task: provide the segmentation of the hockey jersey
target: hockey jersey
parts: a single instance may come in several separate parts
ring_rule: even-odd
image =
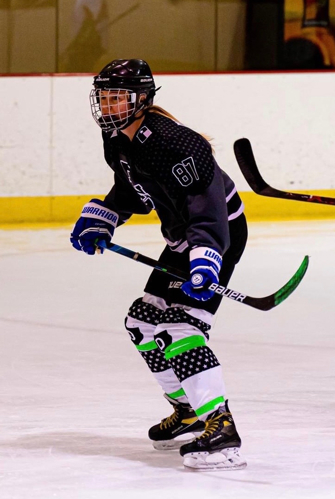
[[[115,173],[115,183],[105,199],[106,205],[118,213],[120,225],[130,218],[132,214],[145,214],[155,209],[161,222],[162,235],[173,251],[183,251],[186,247],[204,246],[213,248],[223,255],[229,246],[229,222],[243,213],[243,204],[230,177],[219,168],[212,153],[211,145],[205,138],[191,129],[155,112],[147,112],[141,126],[132,141],[122,132],[103,132],[104,152],[106,161]]]

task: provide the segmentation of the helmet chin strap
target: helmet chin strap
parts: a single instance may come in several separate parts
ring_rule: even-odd
[[[131,125],[137,120],[141,119],[143,115],[143,113],[141,113],[138,117],[137,115],[140,111],[144,111],[144,106],[140,106],[142,107],[134,114],[129,118],[126,124],[116,130],[121,131],[127,128]]]
[[[161,87],[156,88],[158,89],[154,89],[149,92],[143,100],[140,106],[132,116],[130,117],[125,125],[117,129],[117,130],[121,131],[127,128],[136,121],[142,118],[145,110],[148,105],[149,105],[150,101],[155,95],[156,93]]]
[[[151,98],[155,95],[155,91],[150,91],[152,92],[149,92],[145,99],[144,98],[140,106],[133,115],[129,118],[127,123],[126,124],[126,125],[121,128],[119,128],[119,130],[123,130],[128,127],[133,123],[138,120],[142,118],[145,110]]]

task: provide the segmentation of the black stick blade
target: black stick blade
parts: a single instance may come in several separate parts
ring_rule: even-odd
[[[297,193],[294,193],[275,189],[265,182],[260,173],[257,166],[250,141],[246,138],[241,138],[234,142],[234,150],[237,161],[241,171],[252,190],[259,195],[284,199],[331,205],[335,205],[335,198]]]
[[[268,186],[268,185],[261,176],[256,163],[252,148],[250,141],[246,138],[242,138],[235,141],[234,146],[234,153],[241,171],[249,185],[256,193],[261,194]]]

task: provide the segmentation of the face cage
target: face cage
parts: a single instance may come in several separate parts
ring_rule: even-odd
[[[97,124],[105,131],[120,130],[126,127],[129,123],[130,118],[134,115],[137,110],[137,93],[130,89],[92,89],[90,93],[90,102],[92,115]],[[102,99],[105,104],[101,105]]]

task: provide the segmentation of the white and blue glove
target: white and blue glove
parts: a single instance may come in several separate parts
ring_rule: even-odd
[[[97,249],[97,245],[103,241],[110,244],[118,221],[118,216],[116,213],[105,206],[104,202],[98,199],[92,199],[89,203],[85,204],[82,211],[81,216],[76,223],[71,234],[70,240],[74,248],[80,251],[83,251],[89,255],[93,255]],[[103,253],[103,248],[99,248],[101,253]]]
[[[200,301],[207,301],[215,295],[214,291],[208,289],[210,285],[219,283],[219,275],[222,263],[222,258],[216,250],[205,247],[195,247],[190,252],[190,280],[182,284],[181,288],[184,293],[190,297]]]

